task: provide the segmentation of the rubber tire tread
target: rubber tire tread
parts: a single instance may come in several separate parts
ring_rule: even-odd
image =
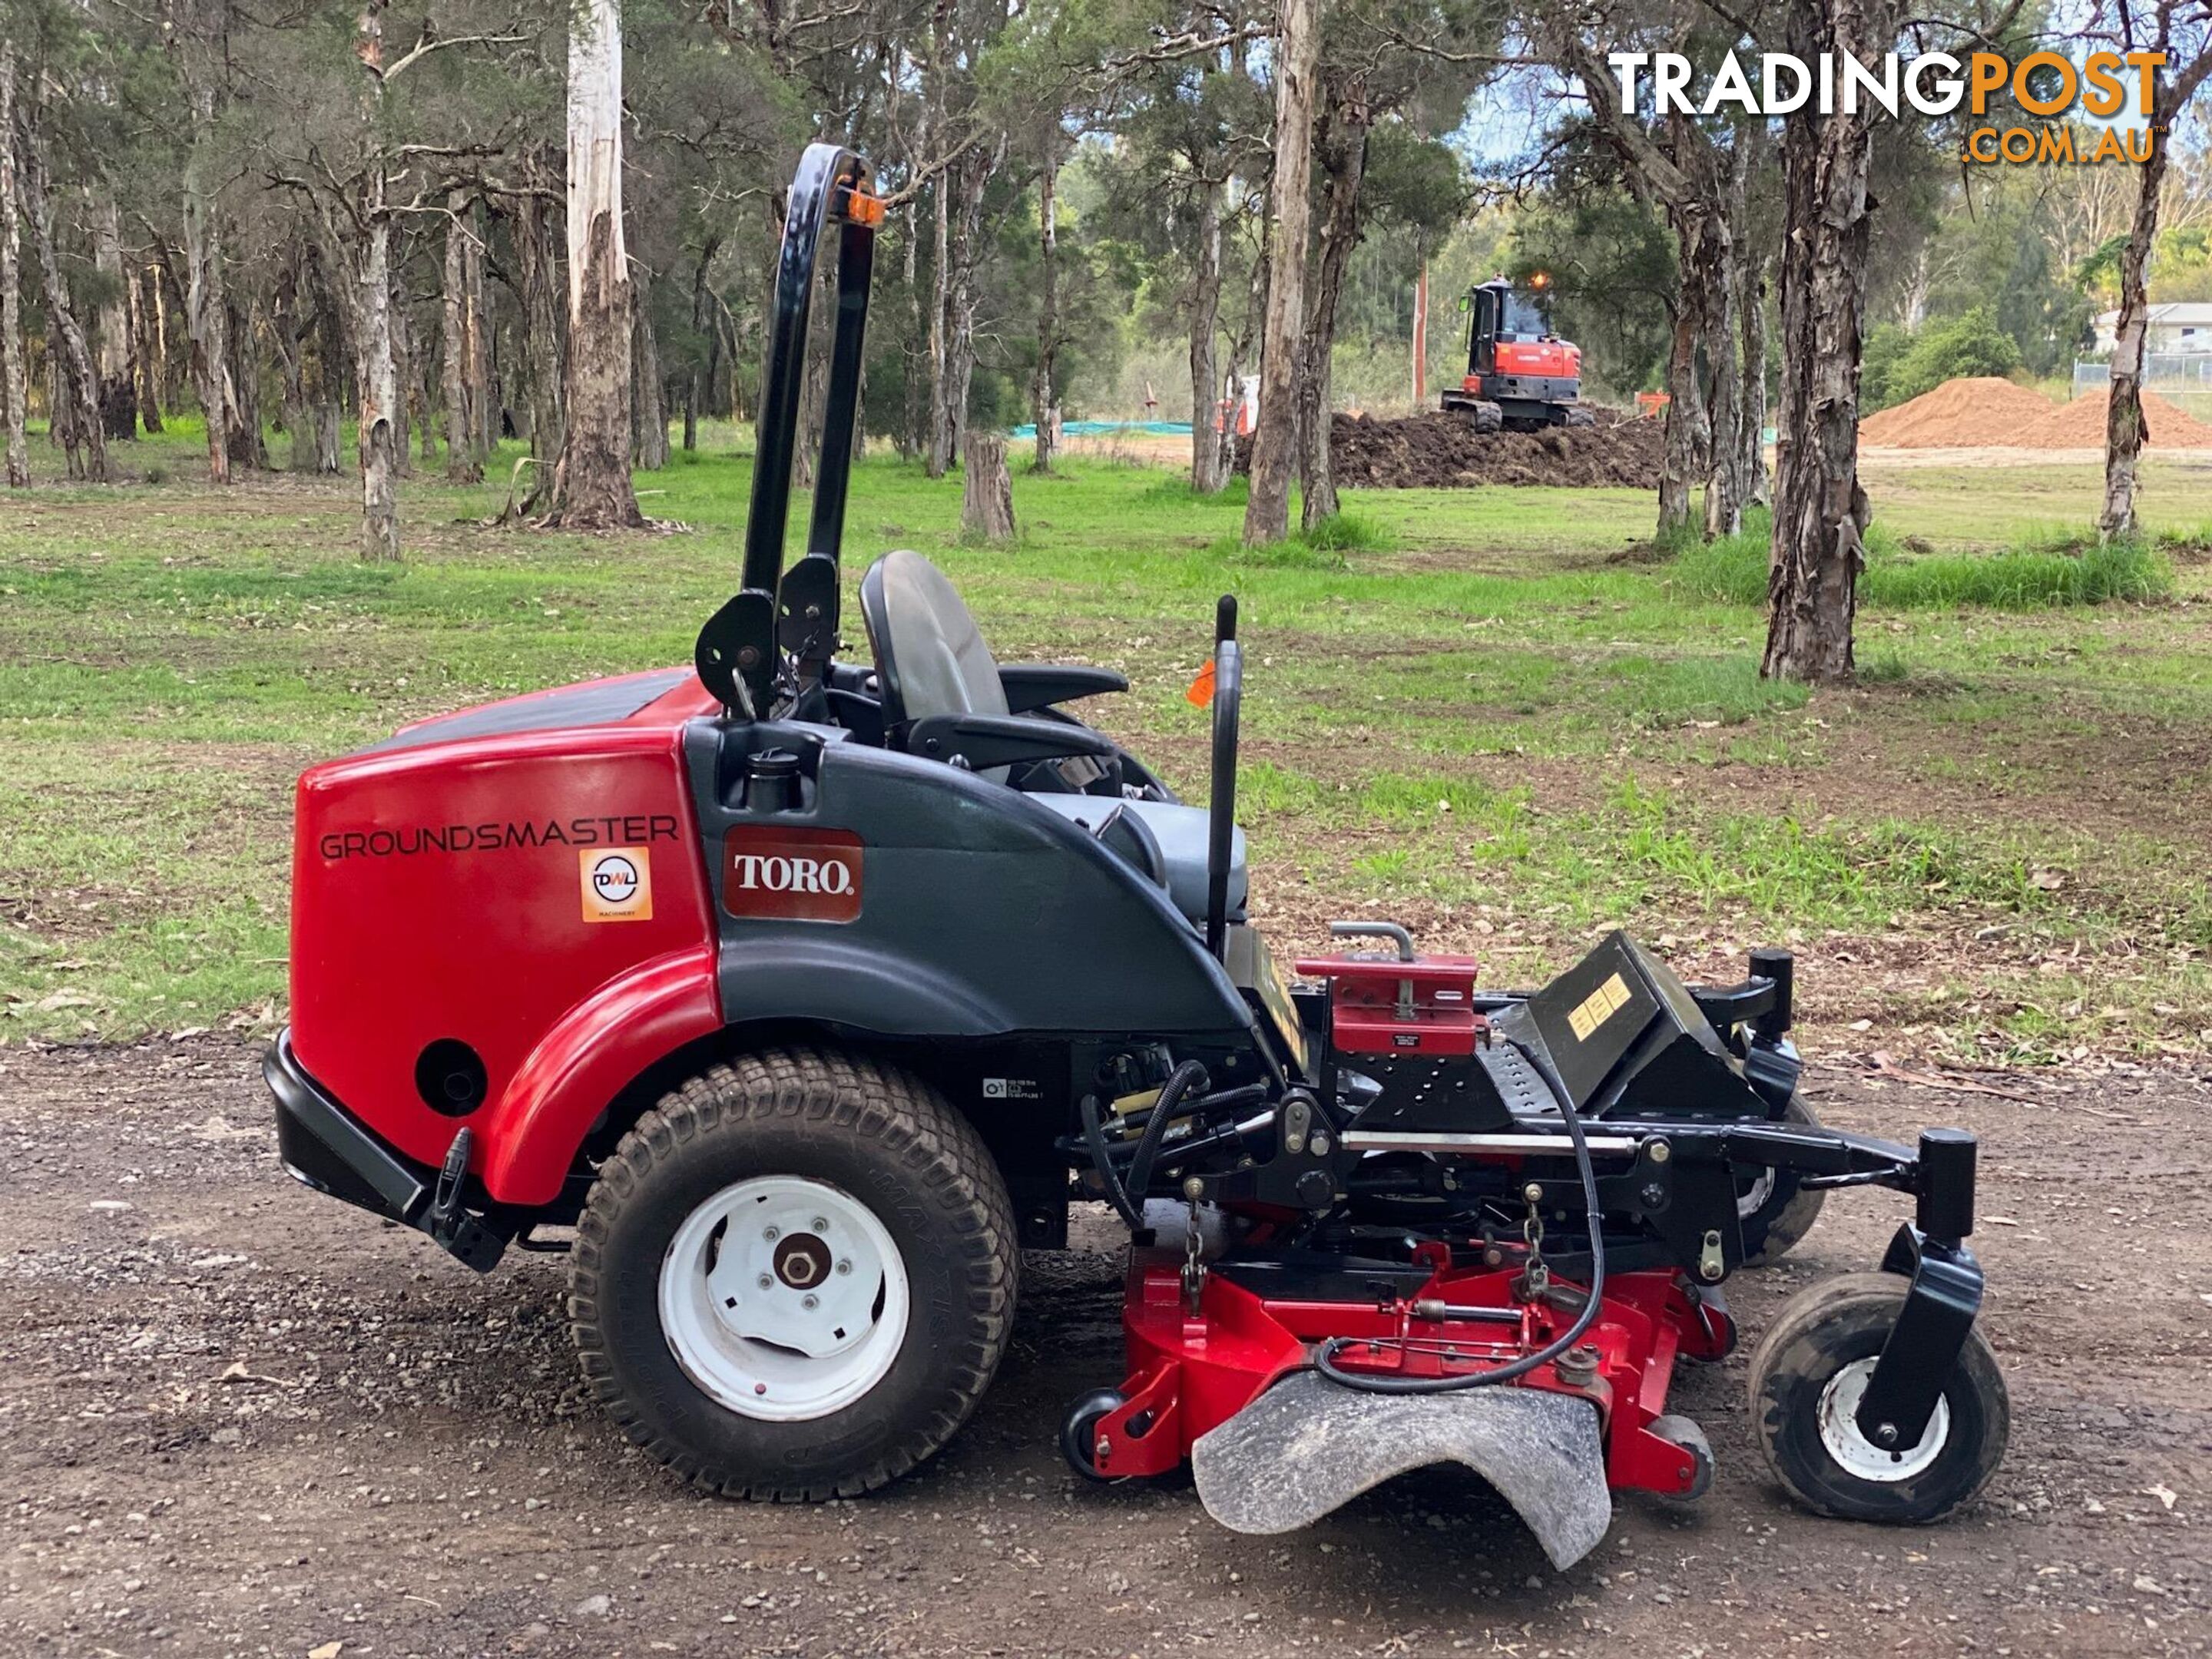
[[[801,1503],[855,1496],[896,1480],[938,1451],[963,1425],[987,1389],[1008,1340],[1018,1291],[1019,1254],[1012,1203],[994,1160],[973,1126],[922,1080],[863,1054],[795,1047],[743,1054],[695,1074],[644,1115],[600,1168],[578,1224],[566,1309],[586,1386],[631,1442],[693,1484],[730,1498]],[[805,1147],[808,1137],[827,1137],[884,1160],[887,1173],[928,1197],[932,1251],[944,1251],[957,1320],[921,1325],[927,1304],[919,1281],[913,1285],[914,1321],[893,1376],[921,1340],[937,1376],[915,1417],[900,1424],[887,1445],[809,1460],[799,1447],[777,1452],[775,1468],[734,1455],[720,1435],[686,1435],[649,1401],[654,1392],[683,1394],[688,1413],[756,1429],[805,1430],[809,1425],[753,1425],[715,1402],[684,1374],[663,1340],[629,1353],[617,1328],[618,1297],[644,1297],[657,1337],[659,1256],[685,1213],[666,1215],[668,1189],[699,1159],[738,1162],[726,1176],[811,1170],[743,1167],[747,1140]],[[816,1423],[836,1425],[867,1404],[866,1400]],[[641,1237],[659,1239],[658,1252],[642,1249]]]
[[[1951,1435],[1933,1466],[1917,1477],[1892,1485],[1861,1480],[1836,1464],[1820,1438],[1816,1407],[1828,1380],[1845,1364],[1877,1354],[1905,1297],[1909,1282],[1897,1274],[1870,1273],[1841,1276],[1811,1286],[1787,1304],[1752,1356],[1747,1387],[1753,1431],[1771,1473],[1798,1502],[1818,1513],[1842,1519],[1900,1524],[1932,1524],[1978,1497],[1996,1474],[2009,1438],[2009,1397],[1996,1358],[1978,1324],[1971,1333],[1944,1395],[1950,1409]]]
[[[1826,1189],[1800,1187],[1771,1218],[1756,1247],[1747,1250],[1743,1266],[1755,1267],[1771,1265],[1796,1247],[1808,1234],[1820,1218],[1826,1198]],[[1815,1129],[1822,1127],[1801,1097],[1793,1096],[1777,1122]]]

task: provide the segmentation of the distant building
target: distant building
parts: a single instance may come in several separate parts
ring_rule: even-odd
[[[2151,354],[2212,352],[2212,301],[2179,301],[2151,305],[2148,308],[2146,349]],[[2094,349],[2100,356],[2114,350],[2119,313],[2114,310],[2100,314],[2095,320],[2096,337]]]

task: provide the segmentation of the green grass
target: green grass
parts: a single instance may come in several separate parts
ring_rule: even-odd
[[[1869,526],[1859,603],[1869,610],[1983,609],[2018,611],[2057,606],[2162,602],[2174,594],[2173,571],[2157,544],[2135,538],[2101,542],[2090,534],[2048,527],[2028,532],[2010,547],[1984,553],[1917,553],[1907,550],[1887,526],[1878,521]],[[1681,540],[1672,559],[1675,579],[1688,593],[1742,605],[1764,605],[1767,592],[1771,523],[1765,509],[1753,508],[1739,534],[1710,542]],[[2194,532],[2172,533],[2172,544],[2193,545]]]
[[[915,546],[945,566],[1005,658],[1111,662],[1133,687],[1091,711],[1189,791],[1203,793],[1206,716],[1182,696],[1208,646],[1214,598],[1237,593],[1248,654],[1241,808],[1260,858],[1259,892],[1291,949],[1321,946],[1320,917],[1398,910],[1432,947],[1480,950],[1493,982],[1559,966],[1600,927],[1621,922],[1723,972],[1759,937],[1807,940],[1806,1013],[1815,1035],[1868,1017],[1898,1042],[1974,1054],[2039,1058],[2084,1040],[2202,1056],[2212,1028],[2203,793],[2212,784],[2212,641],[2202,626],[2212,495],[2191,472],[2153,471],[2151,540],[2112,550],[2038,531],[2094,510],[2094,476],[2056,489],[2040,469],[1875,477],[1878,531],[1859,627],[1860,691],[1819,694],[1760,679],[1763,531],[1649,562],[1651,499],[1639,491],[1515,489],[1348,492],[1340,515],[1268,548],[1242,547],[1244,481],[1200,497],[1178,473],[1078,455],[1013,481],[1019,539],[1004,549],[961,544],[958,484],[879,453],[857,470],[848,520],[848,579],[885,548]],[[39,443],[40,488],[0,503],[0,1033],[77,1038],[282,1018],[290,781],[305,763],[371,742],[405,719],[540,686],[688,659],[696,624],[735,585],[751,471],[744,434],[720,429],[638,484],[672,534],[595,538],[487,528],[517,453],[509,446],[471,488],[419,476],[403,488],[403,565],[360,563],[349,481],[262,478],[222,492],[203,484],[197,434],[185,424],[115,450],[132,480],[106,489],[61,484]]]

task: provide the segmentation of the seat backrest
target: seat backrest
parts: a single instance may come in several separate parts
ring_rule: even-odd
[[[1006,716],[1010,710],[998,667],[969,609],[951,583],[924,556],[902,549],[883,556],[865,573],[859,590],[864,623],[874,657],[886,727],[920,719],[966,714]]]

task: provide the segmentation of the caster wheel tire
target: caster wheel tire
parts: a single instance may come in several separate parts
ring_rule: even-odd
[[[1095,1462],[1097,1425],[1127,1402],[1115,1389],[1099,1389],[1082,1395],[1072,1405],[1060,1431],[1060,1448],[1071,1468],[1086,1480],[1101,1484],[1111,1484],[1121,1478],[1099,1471]]]
[[[1824,1189],[1804,1189],[1795,1175],[1767,1167],[1747,1172],[1739,1171],[1737,1202],[1745,1248],[1745,1267],[1769,1265],[1795,1247],[1810,1231],[1820,1214],[1826,1195]],[[1815,1128],[1821,1126],[1801,1097],[1793,1097],[1777,1121],[1784,1125]]]
[[[1686,1417],[1668,1413],[1655,1419],[1649,1425],[1651,1432],[1680,1449],[1689,1459],[1693,1471],[1690,1486],[1682,1492],[1670,1495],[1674,1502],[1690,1503],[1703,1498],[1711,1490],[1715,1466],[1711,1443],[1698,1423]]]
[[[1934,1522],[1974,1498],[1986,1487],[2002,1458],[2009,1432],[2008,1395],[1996,1360],[1978,1328],[1972,1331],[1926,1431],[1917,1446],[1897,1452],[1878,1447],[1860,1431],[1852,1417],[1906,1295],[1906,1281],[1894,1274],[1852,1275],[1811,1288],[1790,1302],[1753,1358],[1749,1384],[1751,1413],[1762,1450],[1776,1478],[1799,1502],[1820,1513],[1844,1519],[1905,1524]]]
[[[1004,1350],[1013,1310],[1018,1260],[1012,1208],[995,1164],[972,1127],[921,1081],[860,1055],[795,1048],[742,1056],[692,1078],[643,1117],[601,1168],[578,1224],[567,1308],[586,1382],[632,1441],[692,1482],[732,1498],[806,1502],[858,1494],[895,1479],[938,1450],[963,1423],[985,1390]]]

